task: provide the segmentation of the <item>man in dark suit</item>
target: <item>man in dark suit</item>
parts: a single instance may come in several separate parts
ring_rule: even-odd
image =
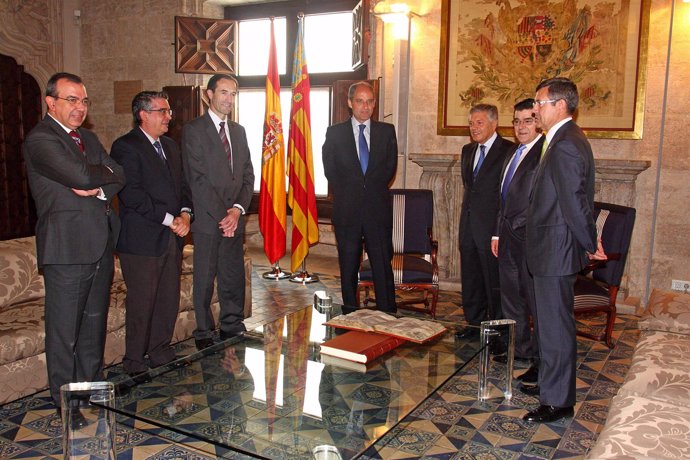
[[[347,306],[357,306],[356,291],[363,245],[371,263],[377,309],[389,313],[396,313],[395,290],[391,263],[393,254],[392,239],[392,204],[388,186],[395,177],[397,165],[397,141],[394,127],[390,124],[371,120],[376,101],[373,88],[367,82],[359,82],[350,86],[348,94],[348,105],[352,111],[352,118],[328,128],[322,151],[324,171],[333,195],[333,211],[332,222],[335,228],[341,278],[342,301]]]
[[[535,113],[543,129],[547,130],[544,152],[535,176],[528,206],[526,236],[526,260],[533,282],[535,317],[540,359],[538,385],[525,393],[539,395],[540,406],[523,417],[528,422],[549,422],[574,415],[573,409],[576,399],[576,333],[573,309],[575,277],[588,261],[588,254],[597,252],[597,241],[593,210],[594,180],[595,170],[592,150],[584,134],[572,119],[579,101],[576,84],[565,78],[551,78],[538,85],[535,98]]]
[[[126,307],[126,348],[123,364],[125,372],[134,375],[167,363],[175,358],[175,351],[170,345],[178,312],[180,293],[181,250],[192,220],[191,193],[183,175],[182,158],[175,142],[162,134],[167,132],[172,115],[167,94],[163,92],[144,91],[137,94],[132,101],[132,111],[136,127],[113,143],[110,155],[123,167],[128,182],[119,193],[119,208],[122,226],[117,246],[124,279],[127,286]]]
[[[514,106],[514,114],[513,123],[515,136],[519,143],[512,151],[504,165],[500,185],[500,204],[495,235],[492,239],[491,246],[493,254],[498,258],[498,263],[502,311],[505,318],[516,320],[515,339],[515,361],[530,366],[528,370],[517,378],[521,381],[536,384],[538,369],[538,353],[536,341],[531,330],[530,317],[534,315],[528,301],[529,295],[527,289],[532,285],[525,260],[525,235],[528,201],[535,170],[538,165],[544,138],[541,134],[534,113],[534,99],[525,99]],[[499,361],[505,361],[506,355],[494,357]]]
[[[514,144],[502,138],[496,131],[498,124],[498,112],[495,106],[487,104],[478,104],[471,108],[469,119],[470,134],[473,142],[462,147],[461,162],[461,172],[464,189],[459,233],[461,260],[462,303],[466,321],[472,326],[478,326],[484,319],[502,319],[500,300],[498,266],[497,261],[491,252],[491,239],[494,234],[499,205],[499,190],[502,167]],[[479,337],[479,328],[469,327],[457,331],[458,338],[469,339]]]
[[[23,147],[30,187],[37,207],[38,220],[36,230],[37,258],[44,275],[45,287],[45,344],[50,392],[56,405],[60,406],[60,387],[65,383],[102,380],[102,366],[110,288],[113,271],[113,249],[119,230],[119,219],[110,210],[110,201],[126,182],[123,170],[106,152],[94,133],[80,127],[87,116],[89,102],[84,84],[78,75],[58,72],[49,79],[46,89],[47,115],[27,136]]]
[[[185,172],[191,189],[195,213],[192,229],[194,240],[194,259],[193,298],[197,327],[194,332],[197,348],[202,349],[213,344],[212,334],[215,324],[210,307],[216,276],[220,306],[220,339],[224,340],[242,334],[245,330],[244,321],[245,277],[243,252],[244,216],[252,198],[254,183],[254,174],[244,128],[230,119],[237,93],[237,82],[232,76],[219,74],[210,79],[206,90],[210,105],[208,112],[183,126],[182,147],[186,168]]]

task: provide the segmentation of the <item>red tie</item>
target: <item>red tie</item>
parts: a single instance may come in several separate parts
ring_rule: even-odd
[[[225,122],[219,122],[220,129],[219,130],[219,135],[225,151],[231,170],[233,170],[233,165],[231,145],[230,145],[225,129]]]
[[[78,146],[83,155],[85,151],[85,149],[82,140],[79,134],[74,130],[71,130],[69,134],[73,139]]]

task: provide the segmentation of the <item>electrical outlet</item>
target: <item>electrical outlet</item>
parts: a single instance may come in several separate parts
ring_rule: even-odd
[[[690,288],[690,281],[678,280],[672,280],[672,285],[671,289],[675,291],[689,292]]]

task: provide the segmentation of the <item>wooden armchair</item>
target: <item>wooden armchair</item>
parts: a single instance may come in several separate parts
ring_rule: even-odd
[[[421,296],[410,299],[405,299],[397,301],[397,307],[427,313],[435,318],[439,290],[437,256],[438,243],[433,239],[433,194],[431,190],[408,189],[391,189],[393,204],[393,246],[394,254],[392,263],[396,290],[407,292],[415,291],[422,292]],[[366,307],[369,301],[373,300],[370,295],[373,289],[373,281],[370,263],[365,255],[360,268],[357,292],[357,300],[359,305],[361,291],[364,291],[363,305]],[[420,304],[424,307],[414,306]]]
[[[597,225],[597,231],[608,259],[604,261],[593,261],[578,275],[575,285],[575,316],[597,313],[606,313],[606,323],[603,331],[599,335],[578,330],[578,335],[606,342],[608,347],[613,348],[613,343],[611,337],[616,315],[616,299],[625,267],[635,219],[636,209],[608,203],[595,202],[595,217]]]

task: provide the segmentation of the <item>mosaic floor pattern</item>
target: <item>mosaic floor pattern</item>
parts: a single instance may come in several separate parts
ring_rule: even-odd
[[[363,454],[364,459],[579,459],[584,457],[603,427],[611,398],[615,395],[628,369],[633,349],[638,340],[637,317],[630,315],[618,315],[614,333],[615,348],[611,350],[601,343],[578,337],[578,369],[576,414],[574,418],[551,424],[534,424],[520,419],[524,413],[538,404],[537,399],[523,394],[514,388],[512,400],[506,400],[495,390],[496,397],[480,402],[476,397],[478,384],[476,362],[453,377],[437,392]],[[0,459],[34,459],[61,458],[61,423],[46,391],[0,407]],[[243,455],[218,449],[211,456],[209,446],[189,437],[120,417],[117,431],[118,459],[179,459],[250,458]],[[253,315],[246,323],[248,330],[311,303],[314,290],[324,289],[338,297],[339,281],[336,276],[319,274],[320,282],[306,285],[282,281],[263,280],[260,275],[267,267],[256,267],[253,276]],[[450,322],[462,322],[461,296],[458,292],[443,291],[438,306],[438,319]],[[601,327],[597,317],[579,321],[578,327],[587,328]],[[121,378],[122,370],[119,365],[107,369],[109,380]],[[180,356],[194,351],[179,344],[177,351]],[[271,458],[289,458],[289,452],[275,452]],[[492,366],[492,375],[500,376],[500,369]]]

